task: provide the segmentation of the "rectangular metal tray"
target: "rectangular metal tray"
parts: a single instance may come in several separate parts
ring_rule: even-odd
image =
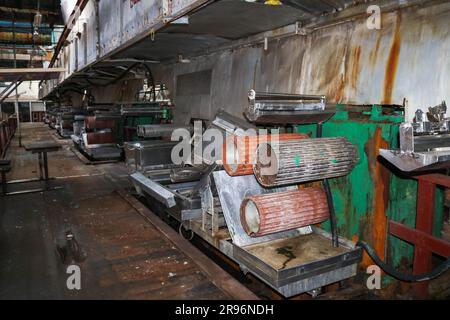
[[[310,234],[293,236],[288,238],[274,240],[242,247],[233,244],[233,256],[245,271],[252,273],[277,291],[287,297],[306,292],[356,275],[356,269],[362,255],[361,248],[355,248],[353,243],[344,239],[340,238],[340,245],[336,248],[332,246],[330,234],[318,228],[313,228],[314,232]]]

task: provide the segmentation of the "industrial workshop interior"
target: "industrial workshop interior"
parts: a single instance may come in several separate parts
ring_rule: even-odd
[[[0,0],[0,300],[144,300],[173,301],[167,313],[206,316],[208,303],[221,303],[207,314],[276,315],[278,303],[300,307],[317,300],[450,300],[450,109],[450,2],[434,0],[181,0]]]

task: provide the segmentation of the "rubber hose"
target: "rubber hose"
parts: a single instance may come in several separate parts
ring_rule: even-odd
[[[368,244],[363,241],[358,241],[356,246],[362,247],[380,268],[389,275],[399,280],[406,282],[416,282],[427,281],[435,278],[439,276],[450,268],[450,257],[444,262],[430,272],[417,275],[407,274],[401,273],[390,266],[380,259],[374,250]]]

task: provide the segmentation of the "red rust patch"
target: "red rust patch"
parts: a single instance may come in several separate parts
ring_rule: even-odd
[[[399,56],[401,48],[401,36],[400,32],[401,20],[401,14],[398,10],[397,15],[397,20],[392,43],[389,55],[386,66],[384,85],[384,94],[383,103],[387,104],[391,104],[396,73],[398,65]]]
[[[371,242],[376,252],[383,261],[385,257],[386,235],[387,227],[386,209],[389,199],[389,181],[390,175],[389,170],[382,165],[377,159],[379,155],[379,148],[388,148],[388,143],[381,137],[381,128],[377,127],[373,138],[367,142],[365,149],[368,159],[369,170],[375,189],[373,204],[374,211],[371,219]],[[367,266],[374,263],[367,255],[363,259],[363,265]]]
[[[389,182],[390,172],[378,161],[376,161],[375,172],[376,172],[375,193],[375,211],[374,222],[373,239],[374,247],[380,258],[384,260],[385,256],[385,245],[387,225],[386,210],[389,199]],[[375,139],[376,156],[379,157],[379,149],[381,148],[388,149],[388,144],[381,136],[381,129],[377,128],[374,139]]]

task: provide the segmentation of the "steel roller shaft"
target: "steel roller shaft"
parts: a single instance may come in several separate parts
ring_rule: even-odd
[[[277,144],[263,143],[258,146],[256,157],[256,162],[253,168],[254,173],[257,179],[262,185],[267,187],[294,184],[343,176],[349,174],[359,160],[357,148],[348,139],[341,137],[336,138],[303,139],[286,141],[281,141]]]

